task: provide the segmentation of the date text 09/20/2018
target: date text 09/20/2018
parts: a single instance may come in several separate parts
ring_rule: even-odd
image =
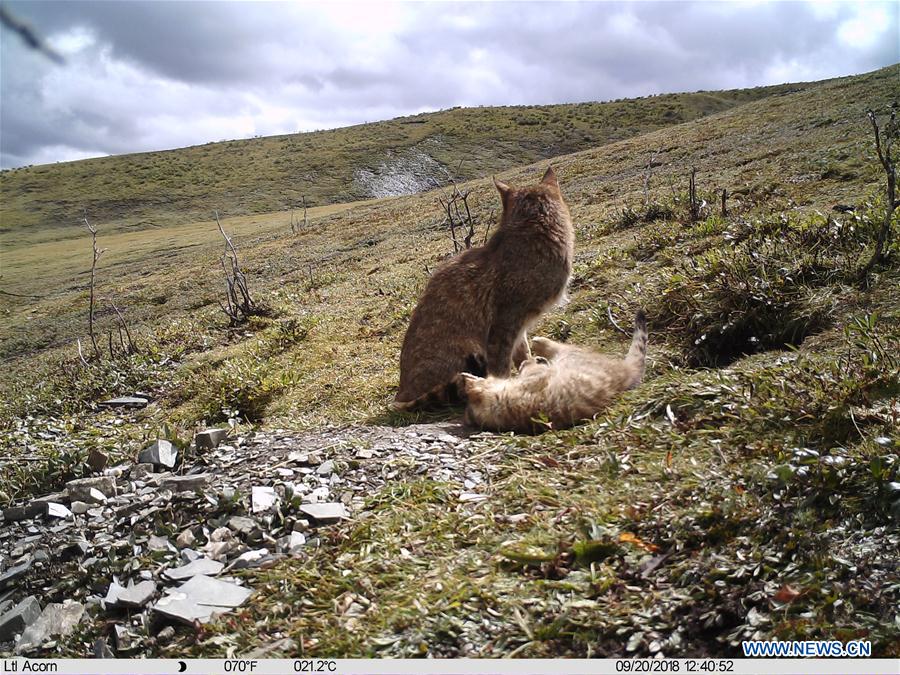
[[[725,659],[678,660],[672,659],[618,659],[616,663],[616,671],[627,673],[734,673],[734,661]]]

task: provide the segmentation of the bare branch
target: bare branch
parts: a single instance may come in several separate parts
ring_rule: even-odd
[[[101,353],[95,337],[94,327],[95,305],[95,283],[97,262],[105,249],[100,249],[97,244],[97,229],[89,222],[85,208],[84,212],[83,221],[92,238],[92,250],[93,254],[90,274],[89,319],[89,335],[94,352],[95,358],[100,359]]]
[[[607,312],[609,320],[613,327],[621,333],[627,335],[631,335],[618,324],[613,316],[610,305],[607,305]]]
[[[896,197],[896,160],[892,153],[893,143],[900,134],[896,116],[896,102],[891,107],[889,119],[884,129],[880,129],[874,112],[871,108],[865,112],[871,124],[874,136],[876,153],[886,175],[885,208],[884,219],[876,241],[875,249],[871,258],[860,272],[860,280],[865,281],[873,267],[886,257],[885,250],[889,250],[891,235],[891,227],[894,210],[900,206],[900,201]]]
[[[697,171],[696,167],[692,167],[689,182],[689,208],[690,222],[695,222],[699,219],[700,207],[697,199],[696,188],[696,175]]]
[[[645,168],[643,189],[644,197],[644,202],[645,208],[649,206],[649,184],[654,161],[661,151],[661,149],[657,149],[651,156]]]
[[[80,338],[76,339],[78,354],[80,359],[84,367],[88,367],[89,365],[83,354]]]
[[[218,211],[214,211],[217,226],[226,243],[225,251],[220,259],[224,274],[227,307],[220,302],[220,306],[229,318],[231,325],[237,325],[252,315],[259,313],[259,310],[251,296],[247,284],[246,277],[240,267],[236,249],[231,239],[224,230],[219,219]]]
[[[0,23],[18,34],[30,48],[40,52],[58,64],[63,65],[65,61],[62,56],[46,44],[36,32],[30,26],[13,15],[4,5],[0,5]]]
[[[128,346],[126,350],[128,354],[138,353],[138,350],[133,342],[131,334],[127,324],[121,312],[114,302],[110,301],[110,303],[117,316],[119,324],[120,342],[122,342],[123,350],[125,349],[124,341],[122,339],[122,333],[123,329],[127,338]]]

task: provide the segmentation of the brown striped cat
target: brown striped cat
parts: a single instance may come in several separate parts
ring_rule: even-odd
[[[401,351],[399,388],[393,407],[399,410],[409,410],[455,399],[455,378],[461,371],[501,378],[508,377],[513,364],[522,362],[529,354],[525,331],[529,324],[563,299],[571,272],[574,244],[574,229],[553,168],[549,168],[539,184],[517,189],[495,180],[501,198],[503,211],[498,229],[484,246],[465,250],[438,268],[429,281],[412,315]]]
[[[457,379],[457,387],[467,400],[465,420],[468,425],[495,431],[512,431],[530,433],[573,426],[580,421],[591,418],[608,405],[617,394],[635,387],[641,382],[644,372],[648,337],[645,313],[641,310],[637,313],[631,346],[624,359],[614,359],[584,348],[560,343],[544,338],[534,338],[532,346],[533,355],[522,364],[517,377],[506,379],[491,377],[483,378],[464,372]]]

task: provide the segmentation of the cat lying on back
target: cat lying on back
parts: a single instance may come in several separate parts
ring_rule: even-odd
[[[609,404],[615,395],[639,385],[644,373],[648,337],[645,313],[641,310],[637,313],[631,346],[624,359],[614,359],[584,348],[560,343],[544,338],[534,338],[532,346],[533,356],[523,362],[516,377],[507,379],[493,377],[483,378],[463,372],[457,377],[457,387],[467,400],[465,420],[468,425],[496,431],[535,432],[545,430],[547,425],[533,420],[547,420],[553,429],[565,428],[592,417]]]
[[[502,201],[503,211],[498,229],[484,246],[465,250],[438,268],[429,281],[412,315],[401,351],[399,388],[393,407],[399,410],[410,410],[433,402],[452,400],[455,392],[454,379],[462,371],[502,378],[507,377],[514,363],[519,363],[529,356],[525,328],[563,298],[571,272],[574,244],[574,229],[555,174],[550,167],[539,184],[523,188],[514,188],[495,180]]]

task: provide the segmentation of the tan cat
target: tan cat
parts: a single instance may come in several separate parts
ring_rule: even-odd
[[[506,379],[492,377],[482,378],[463,372],[457,379],[457,386],[467,399],[465,418],[467,424],[489,430],[527,432],[546,430],[547,426],[534,420],[547,420],[554,429],[568,427],[593,416],[610,403],[614,396],[639,384],[643,378],[648,337],[645,313],[639,310],[636,317],[631,348],[624,359],[614,359],[584,348],[560,343],[544,338],[534,338],[532,346],[533,356],[523,363],[517,377]]]
[[[503,211],[498,229],[484,246],[466,250],[444,264],[434,272],[412,315],[401,352],[399,389],[394,404],[394,409],[409,410],[435,401],[453,399],[455,377],[462,372],[473,372],[501,378],[509,376],[512,365],[528,357],[526,327],[562,299],[571,273],[574,244],[574,229],[554,171],[549,167],[539,184],[523,188],[514,188],[495,180],[502,201]]]

